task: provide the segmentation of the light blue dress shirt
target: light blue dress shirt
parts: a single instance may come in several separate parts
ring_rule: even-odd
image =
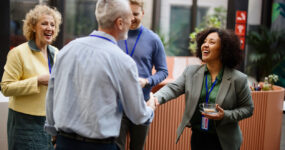
[[[112,137],[117,137],[119,134],[122,115],[124,111],[127,116],[133,123],[137,124],[150,123],[153,118],[153,109],[147,106],[138,80],[138,73],[136,65],[132,58],[127,55],[117,46],[117,42],[111,35],[98,31],[94,31],[90,34],[105,37],[102,38],[91,36],[80,38],[73,41],[66,45],[58,54],[51,75],[48,88],[46,104],[46,114],[47,120],[45,126],[45,130],[50,134],[55,136],[59,130],[66,132],[72,132],[85,137],[91,138],[102,139]]]

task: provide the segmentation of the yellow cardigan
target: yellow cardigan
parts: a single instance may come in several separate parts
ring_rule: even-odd
[[[44,57],[40,51],[36,46],[35,41],[29,41],[14,48],[9,52],[7,57],[7,61],[4,68],[4,73],[2,79],[1,87],[3,95],[10,96],[9,104],[9,108],[15,111],[27,114],[38,116],[46,116],[45,106],[45,102],[47,89],[47,86],[39,85],[37,81],[37,76],[49,73],[49,67]],[[48,44],[49,53],[53,61],[52,65],[55,59],[55,55],[58,51],[58,49]]]

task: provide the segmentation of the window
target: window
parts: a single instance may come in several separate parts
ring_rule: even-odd
[[[172,7],[171,5],[170,25],[169,40],[170,44],[169,49],[166,50],[167,54],[171,56],[189,56],[190,52],[188,48],[189,46],[190,23],[191,15],[191,11],[190,6],[177,6],[173,5]],[[198,26],[201,22],[203,18],[206,14],[208,10],[208,8],[204,7],[198,7],[197,12],[197,22],[196,26]]]
[[[64,33],[64,45],[68,43],[70,41],[78,37],[86,36],[86,35],[90,34],[93,30],[98,28],[98,24],[95,17],[95,12],[96,4],[97,0],[67,0],[69,1],[65,1],[65,17],[64,15],[65,20]]]
[[[26,13],[29,13],[27,12],[35,7],[35,5],[42,3],[40,4],[47,4],[48,2],[48,0],[10,0],[10,49],[19,45],[27,41],[23,35],[22,27],[23,29],[23,21],[25,17]]]

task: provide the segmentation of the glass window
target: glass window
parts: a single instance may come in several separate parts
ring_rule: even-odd
[[[27,12],[31,9],[35,7],[35,5],[40,4],[47,4],[48,2],[48,0],[10,0],[10,49],[19,45],[27,41],[23,35],[22,27],[23,29],[23,21]]]
[[[189,46],[189,38],[190,28],[191,10],[189,6],[178,6],[172,5],[171,7],[170,26],[169,39],[170,45],[168,49],[166,51],[168,55],[173,56],[189,56],[190,52],[188,48]],[[198,7],[197,12],[197,17],[196,26],[198,26],[201,22],[203,18],[206,14],[209,8],[205,7]]]
[[[65,20],[64,29],[64,44],[66,44],[70,41],[78,37],[86,36],[86,35],[90,34],[93,30],[98,28],[98,24],[95,17],[95,12],[96,4],[97,0],[66,0],[65,3],[65,11],[64,22]]]

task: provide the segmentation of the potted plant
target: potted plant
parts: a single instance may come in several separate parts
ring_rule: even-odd
[[[258,32],[253,31],[249,31],[247,38],[247,41],[249,45],[248,62],[246,72],[249,74],[255,74],[257,81],[258,81],[271,73],[276,66],[281,62],[285,55],[285,32],[283,31],[272,31],[265,27],[261,26]],[[251,71],[255,70],[255,72]]]

